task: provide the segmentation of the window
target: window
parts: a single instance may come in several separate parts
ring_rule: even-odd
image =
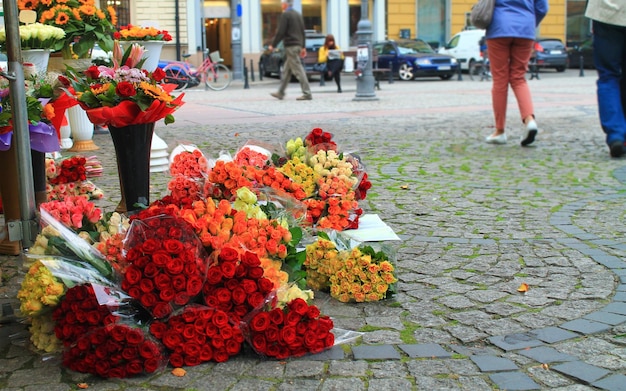
[[[115,9],[117,17],[117,21],[116,28],[130,24],[130,0],[100,0],[100,8],[105,8],[111,6]]]

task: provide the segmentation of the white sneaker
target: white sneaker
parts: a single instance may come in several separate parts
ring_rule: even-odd
[[[485,140],[487,143],[494,144],[506,144],[507,140],[506,132],[501,134],[496,136],[491,135],[487,136]]]
[[[536,123],[535,120],[530,120],[526,125],[526,131],[525,135],[522,136],[521,141],[521,146],[527,146],[533,143],[537,134],[538,134],[538,128]]]

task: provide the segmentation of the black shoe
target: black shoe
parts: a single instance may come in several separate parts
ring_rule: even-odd
[[[342,89],[340,88],[339,87],[337,92],[339,93],[342,93]]]
[[[624,145],[624,142],[620,141],[614,141],[609,145],[610,151],[610,156],[614,158],[618,158],[623,157],[626,152]]]

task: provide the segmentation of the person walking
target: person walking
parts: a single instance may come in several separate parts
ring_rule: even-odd
[[[492,104],[495,120],[495,132],[486,138],[486,142],[494,144],[506,144],[507,136],[505,132],[508,91],[510,85],[515,95],[524,127],[524,132],[521,138],[521,146],[528,146],[534,142],[538,131],[531,95],[525,76],[528,64],[533,48],[535,37],[535,30],[549,10],[547,0],[496,0],[491,24],[486,28],[486,36],[490,66],[493,81],[492,88]]]
[[[334,79],[338,89],[338,93],[342,93],[341,84],[341,73],[344,63],[344,57],[340,50],[340,46],[336,45],[334,37],[332,34],[328,34],[325,39],[324,45],[318,50],[318,64],[326,64],[325,70],[330,79]]]
[[[301,61],[301,58],[306,56],[305,39],[305,30],[303,18],[293,7],[293,0],[282,0],[281,4],[283,12],[280,16],[276,33],[272,43],[269,47],[270,51],[282,41],[285,49],[285,59],[282,77],[278,91],[270,94],[281,101],[284,98],[286,89],[291,79],[292,75],[296,77],[300,84],[303,95],[297,98],[297,100],[312,100],[312,95],[305,70]]]
[[[593,56],[594,64],[598,74],[597,87],[597,96],[600,124],[605,135],[611,158],[618,158],[626,155],[626,148],[624,144],[626,139],[626,5],[623,1],[605,0],[588,0],[585,16],[592,20],[593,43]]]

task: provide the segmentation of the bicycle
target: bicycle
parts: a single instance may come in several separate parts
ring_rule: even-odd
[[[222,90],[228,87],[232,80],[232,72],[224,65],[220,63],[224,60],[220,57],[219,50],[209,54],[208,48],[204,52],[204,60],[196,70],[188,61],[190,54],[183,54],[184,61],[176,61],[168,63],[163,69],[166,75],[164,82],[178,85],[176,86],[175,91],[181,91],[189,87],[194,87],[203,82],[209,88],[217,91]]]
[[[489,81],[491,78],[491,74],[489,65],[488,61],[481,60],[479,61],[473,61],[470,65],[468,73],[471,80],[478,80],[482,81],[484,80]],[[480,76],[480,79],[477,78]]]

